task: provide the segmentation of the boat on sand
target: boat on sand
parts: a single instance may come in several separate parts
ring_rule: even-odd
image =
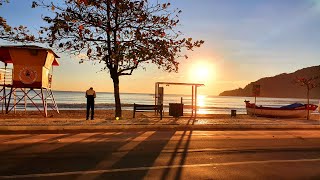
[[[307,110],[309,109],[309,113],[310,113],[315,110],[319,106],[312,104],[304,104],[296,103],[285,106],[279,107],[272,107],[258,106],[254,104],[256,103],[250,103],[250,101],[244,101],[246,104],[247,115],[252,115],[269,117],[273,117],[292,118],[302,118],[306,117],[308,112]]]

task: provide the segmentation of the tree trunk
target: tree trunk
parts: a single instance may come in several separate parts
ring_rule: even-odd
[[[115,117],[120,117],[118,118],[122,117],[121,103],[120,99],[119,86],[119,77],[117,73],[111,73],[111,75],[113,82],[114,86],[114,90],[115,106]]]

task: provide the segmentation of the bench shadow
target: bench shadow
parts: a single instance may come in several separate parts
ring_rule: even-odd
[[[175,175],[174,179],[181,179],[182,171],[182,165],[184,165],[186,160],[190,142],[192,134],[192,131],[183,131],[183,132],[178,142],[177,143],[173,153],[172,154],[167,164],[167,166],[171,166],[174,165],[174,162],[179,155],[181,156],[180,159],[178,166],[179,165],[178,169],[175,169],[167,168],[163,171],[160,179],[163,180],[165,180],[169,178],[170,177],[168,177],[170,173],[174,173],[175,171]],[[179,151],[181,148],[183,141],[185,138],[186,136],[187,138],[187,139],[183,148],[181,149],[183,150],[182,153]],[[189,132],[189,133],[187,136],[187,132]]]

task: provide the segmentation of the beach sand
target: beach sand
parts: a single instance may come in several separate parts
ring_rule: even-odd
[[[246,125],[284,125],[282,126],[291,125],[319,125],[320,120],[290,119],[284,119],[260,117],[252,117],[248,115],[239,114],[235,117],[231,117],[230,114],[198,114],[196,119],[192,118],[186,114],[185,116],[179,118],[175,118],[165,113],[164,118],[160,120],[159,116],[155,116],[153,112],[136,112],[136,118],[132,119],[133,112],[129,110],[122,110],[123,117],[119,120],[116,120],[114,116],[114,110],[95,110],[95,120],[86,120],[86,110],[61,110],[59,115],[55,112],[51,111],[48,113],[48,117],[46,118],[37,111],[28,111],[26,112],[20,111],[15,114],[12,112],[8,114],[0,114],[0,125],[4,128],[8,127],[13,128],[22,128],[40,126],[38,127],[47,126],[54,127],[58,126],[63,128],[64,126],[89,127],[121,125],[183,125],[227,125],[231,127],[240,125],[242,128]]]
[[[52,118],[57,119],[76,119],[81,120],[81,119],[85,120],[86,116],[86,111],[84,110],[60,110],[59,114],[54,111],[48,111],[48,119]],[[23,112],[25,111],[10,112],[9,114],[5,114],[0,112],[0,119],[28,119],[32,118],[33,119],[42,119],[45,117],[38,111],[31,111]],[[95,119],[115,120],[114,113],[115,115],[114,110],[95,110]],[[200,118],[204,118],[223,119],[230,118],[230,114],[198,114],[197,117]],[[155,116],[154,112],[150,111],[148,112],[136,112],[135,119],[146,118],[157,118],[160,116]],[[120,119],[127,119],[125,120],[134,119],[132,118],[133,114],[133,111],[129,110],[123,110],[122,113],[122,118]],[[248,115],[238,114],[237,113],[236,119],[241,119],[248,118]],[[187,117],[185,118],[190,117],[190,114],[184,114],[186,115],[180,118],[182,118]],[[164,117],[168,117],[173,118],[170,116],[168,116],[168,113],[165,113]]]
[[[48,119],[52,118],[65,119],[81,119],[85,120],[86,116],[86,110],[60,110],[60,111],[59,115],[56,111],[48,111]],[[27,118],[38,119],[42,119],[44,118],[43,114],[38,111],[25,111],[27,112],[21,111],[17,111],[16,113],[12,112],[8,114],[6,114],[0,113],[0,118],[13,119],[20,119]],[[95,110],[95,116],[93,116],[97,119],[108,119],[113,120],[114,118],[114,111],[112,110]],[[122,111],[123,117],[124,118],[132,118],[132,111]],[[135,115],[139,118],[142,114],[138,114]]]

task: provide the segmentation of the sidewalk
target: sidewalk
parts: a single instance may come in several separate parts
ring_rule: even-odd
[[[83,132],[106,131],[137,131],[160,130],[208,130],[206,131],[215,130],[280,130],[284,129],[289,130],[295,130],[299,129],[303,130],[312,129],[320,129],[320,122],[319,117],[315,117],[311,120],[299,119],[286,119],[272,118],[252,117],[248,116],[244,117],[228,118],[207,118],[209,117],[193,119],[184,117],[177,119],[170,117],[164,117],[161,121],[159,118],[146,116],[135,119],[121,120],[106,120],[101,118],[99,119],[92,120],[57,118],[24,118],[15,119],[13,118],[0,120],[0,133],[22,133],[53,132],[51,133],[60,132]]]

